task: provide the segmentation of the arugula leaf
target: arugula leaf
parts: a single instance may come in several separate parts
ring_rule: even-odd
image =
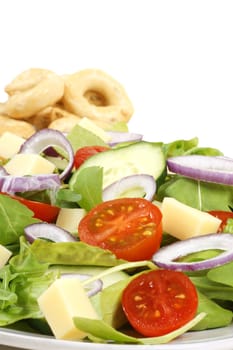
[[[229,205],[233,207],[233,186],[230,186],[200,181],[193,180],[183,176],[175,175],[169,178],[166,182],[159,187],[157,194],[157,200],[162,201],[164,197],[172,197],[185,204],[203,211],[218,210],[222,210],[229,211]]]
[[[88,211],[94,207],[98,204],[102,202],[102,195],[103,173],[103,168],[96,166],[85,168],[79,172],[77,178],[76,176],[76,181],[73,185],[73,190],[81,195],[81,199],[77,201],[80,206]]]
[[[94,145],[107,146],[105,142],[98,136],[85,128],[82,127],[77,124],[78,125],[75,125],[67,136],[67,138],[71,144],[74,151],[75,152],[80,148],[84,147],[85,146],[90,146]]]
[[[24,227],[30,224],[35,223],[40,220],[33,218],[34,213],[30,210],[24,205],[8,196],[0,194],[0,233],[1,231],[0,240],[0,244],[7,246],[8,245],[18,242],[20,236],[24,234]]]
[[[65,208],[73,208],[78,207],[78,203],[81,199],[81,195],[67,188],[62,188],[57,191],[55,201],[55,205]]]

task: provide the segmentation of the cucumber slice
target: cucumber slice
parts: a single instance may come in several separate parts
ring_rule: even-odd
[[[104,188],[126,176],[137,174],[148,174],[154,177],[157,183],[166,175],[166,162],[161,143],[156,143],[141,141],[123,147],[112,149],[108,151],[99,153],[88,158],[72,176],[69,182],[70,187],[72,190],[79,174],[84,168],[98,166],[103,168],[103,188]]]

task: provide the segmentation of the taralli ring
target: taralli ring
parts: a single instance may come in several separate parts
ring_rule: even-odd
[[[109,125],[120,121],[127,122],[131,117],[134,110],[131,102],[122,85],[103,71],[96,69],[86,69],[65,77],[65,89],[62,101],[66,109],[80,117],[86,117],[95,121],[101,121]]]
[[[35,129],[31,124],[25,121],[19,120],[15,120],[10,118],[3,115],[0,115],[0,135],[1,135],[6,132],[10,132],[22,137],[26,139],[27,138],[34,134],[36,130]]]
[[[33,68],[23,72],[19,75],[9,84],[5,88],[5,92],[9,95],[8,99],[5,103],[5,113],[15,119],[26,119],[34,115],[44,108],[53,105],[62,98],[64,91],[64,82],[63,78],[49,70]]]

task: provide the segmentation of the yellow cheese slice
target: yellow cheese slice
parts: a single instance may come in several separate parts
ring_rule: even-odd
[[[15,155],[3,166],[10,175],[20,176],[29,175],[47,174],[51,174],[53,173],[55,169],[55,165],[41,156],[37,154],[20,154],[20,153]]]
[[[56,225],[70,232],[71,233],[77,233],[77,231],[78,225],[81,219],[85,216],[86,212],[83,208],[61,208],[58,215],[56,222]]]
[[[0,140],[0,157],[7,159],[8,159],[17,154],[21,146],[25,141],[25,139],[21,137],[10,132],[5,132],[1,135]]]
[[[173,198],[167,197],[163,199],[161,209],[163,216],[162,222],[163,226],[163,231],[181,240],[187,239],[191,237],[198,236],[210,233],[215,233],[217,232],[221,222],[219,219],[206,212],[201,211],[184,204]]]
[[[12,254],[13,253],[2,245],[0,245],[0,268],[2,268],[7,262]]]
[[[39,306],[52,331],[57,339],[72,340],[78,340],[83,339],[86,335],[83,331],[79,330],[75,325],[73,321],[74,316],[96,319],[98,318],[97,314],[78,278],[61,278],[54,281],[47,290],[39,296],[38,301]]]

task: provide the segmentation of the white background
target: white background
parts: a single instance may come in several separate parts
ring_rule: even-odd
[[[32,67],[47,68],[60,74],[72,73],[85,68],[99,68],[104,70],[124,85],[134,105],[135,112],[129,124],[131,131],[144,133],[149,140],[170,142],[178,138],[186,139],[197,136],[201,145],[221,148],[228,155],[233,155],[233,129],[232,125],[233,107],[233,1],[181,0],[161,1],[149,0],[0,0],[0,101],[5,101],[4,86],[22,71]]]

